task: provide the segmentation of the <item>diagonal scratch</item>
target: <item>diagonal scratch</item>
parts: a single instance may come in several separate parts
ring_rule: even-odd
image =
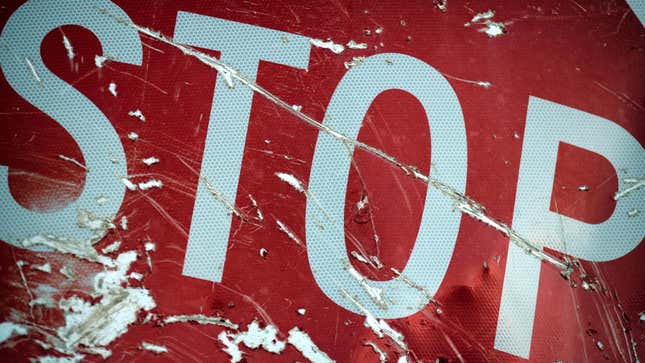
[[[563,272],[563,276],[567,277],[573,269],[570,264],[544,251],[535,244],[525,238],[505,224],[488,215],[484,207],[472,199],[437,179],[419,172],[412,166],[404,164],[391,155],[379,149],[351,138],[327,126],[294,108],[291,104],[284,101],[232,67],[216,58],[176,41],[171,38],[151,29],[135,24],[130,21],[111,14],[106,10],[99,7],[98,10],[111,17],[117,22],[133,28],[141,33],[180,50],[186,55],[193,57],[212,68],[225,77],[230,88],[235,80],[240,82],[286,111],[318,130],[323,132],[350,146],[364,150],[401,169],[408,175],[420,180],[454,201],[455,207],[465,214],[499,231],[508,237],[510,241],[520,247],[528,254],[554,266]]]

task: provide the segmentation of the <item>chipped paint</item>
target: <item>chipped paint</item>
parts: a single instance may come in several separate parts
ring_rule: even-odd
[[[296,326],[289,331],[289,335],[287,339],[287,342],[303,354],[303,356],[313,363],[329,363],[334,362],[325,352],[321,351],[311,339],[309,335],[301,330]]]
[[[319,48],[328,49],[333,52],[333,53],[338,54],[342,53],[345,49],[345,47],[341,44],[337,44],[330,40],[324,41],[320,39],[318,39],[312,38],[311,40],[310,38],[310,43],[314,46]]]
[[[160,189],[163,187],[163,183],[161,180],[155,179],[150,179],[150,180],[143,182],[138,183],[138,188],[144,191],[149,189],[156,188]]]
[[[345,45],[350,49],[367,49],[368,47],[369,46],[365,43],[360,43],[353,40],[351,40]]]
[[[380,363],[384,363],[387,362],[387,354],[375,343],[371,341],[368,341],[363,343],[363,345],[371,347],[374,353],[378,354]]]
[[[475,14],[472,19],[468,22],[464,24],[465,27],[469,27],[472,25],[478,25],[482,26],[477,31],[487,34],[489,38],[494,38],[507,32],[504,23],[491,21],[495,14],[494,10],[489,10],[482,13]]]
[[[145,122],[146,120],[145,116],[144,115],[141,110],[137,109],[133,111],[129,111],[128,114],[130,116],[138,119],[142,122]]]
[[[115,97],[117,96],[117,92],[116,88],[117,86],[114,82],[110,82],[108,86],[108,89],[111,94]]]
[[[142,162],[149,167],[154,164],[159,163],[160,161],[157,157],[151,156],[153,157],[147,157],[149,158],[142,159]]]
[[[163,345],[158,345],[144,341],[142,342],[141,343],[141,349],[147,351],[154,352],[152,353],[157,354],[168,353],[168,349],[167,347]]]
[[[185,315],[174,315],[166,317],[163,321],[165,324],[182,323],[195,323],[201,325],[216,325],[236,330],[238,329],[238,325],[234,323],[227,319],[217,316],[208,316],[201,314],[187,314]]]

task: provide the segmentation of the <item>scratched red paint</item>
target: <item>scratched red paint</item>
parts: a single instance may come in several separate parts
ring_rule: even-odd
[[[493,1],[487,3],[450,1],[444,14],[429,1],[391,2],[273,2],[117,1],[134,22],[172,36],[178,10],[186,11],[343,43],[351,39],[369,44],[368,50],[348,50],[339,55],[312,46],[308,71],[261,62],[257,82],[320,121],[350,57],[393,51],[422,59],[446,75],[492,83],[490,89],[449,78],[463,108],[468,144],[467,194],[487,207],[491,215],[510,223],[512,219],[528,96],[534,95],[607,118],[629,131],[642,144],[645,139],[645,40],[640,22],[622,1],[560,1]],[[130,174],[149,172],[165,183],[161,190],[128,192],[117,218],[128,216],[129,231],[112,232],[96,246],[102,248],[117,239],[124,240],[122,250],[140,248],[143,240],[157,242],[152,271],[142,283],[153,293],[159,315],[190,313],[219,314],[241,324],[263,319],[246,295],[262,307],[283,333],[295,325],[309,333],[316,345],[338,362],[373,362],[379,359],[363,342],[374,340],[396,360],[395,347],[363,326],[363,318],[336,305],[315,284],[304,249],[289,241],[271,220],[250,225],[234,217],[222,284],[182,276],[182,266],[192,213],[199,176],[186,167],[200,168],[216,74],[214,70],[174,48],[142,35],[143,63],[140,67],[111,61],[97,70],[93,56],[102,52],[96,38],[82,27],[68,26],[62,28],[74,47],[77,69],[70,67],[59,31],[53,31],[43,40],[41,53],[48,68],[93,101],[112,122],[124,145]],[[620,361],[633,356],[631,343],[623,340],[622,326],[628,328],[640,357],[644,354],[645,327],[638,314],[645,308],[645,249],[642,245],[618,260],[597,264],[605,290],[599,294],[571,287],[553,267],[543,266],[529,361]],[[433,306],[407,318],[390,321],[392,326],[404,334],[413,359],[460,361],[524,361],[493,348],[508,242],[508,238],[471,218],[463,218],[450,266],[436,297],[444,313],[437,315]],[[77,167],[55,156],[62,153],[83,162],[80,150],[65,130],[16,94],[0,76],[0,164],[10,166],[9,184],[14,198],[23,205],[47,209],[47,201],[66,202],[80,195],[85,176]],[[264,212],[280,219],[305,241],[305,197],[272,175],[285,170],[307,183],[318,132],[257,94],[253,102],[236,204],[242,211],[253,208],[247,194],[252,194]],[[382,241],[378,255],[385,266],[403,268],[418,230],[426,186],[362,150],[354,154],[370,194],[370,210]],[[618,174],[603,157],[572,146],[560,148],[552,205],[567,216],[596,224],[612,214]],[[223,328],[213,326],[136,324],[110,346],[113,361],[223,361],[228,359],[216,337]],[[412,165],[428,165],[430,136],[422,106],[406,92],[388,91],[377,97],[366,116],[358,139],[383,150]],[[54,253],[36,253],[2,244],[0,248],[0,313],[6,321],[13,310],[27,311],[27,292],[11,283],[20,279],[14,260],[41,261],[45,255],[56,269],[66,260],[92,269],[91,265]],[[355,235],[371,239],[371,224],[355,208],[364,188],[352,168],[348,184],[344,224]],[[474,13],[495,9],[495,20],[509,22],[507,33],[494,39],[464,26]],[[21,338],[14,344],[0,346],[0,353],[8,361],[22,361],[45,352],[29,339]],[[289,346],[281,356],[247,349],[247,361],[303,361],[301,354]],[[35,324],[58,326],[63,318],[52,309],[38,308]],[[156,355],[138,349],[141,339],[166,345],[171,353]],[[390,279],[389,269],[374,271],[353,260],[354,267],[372,279]],[[11,2],[0,8],[0,24],[4,24],[19,4]],[[146,114],[145,124],[132,119],[126,112],[139,108]],[[51,282],[55,277],[29,273],[29,283]],[[148,169],[139,159],[154,155],[162,162]],[[291,161],[258,151],[265,149],[293,157]],[[118,98],[107,92],[110,81],[117,83]],[[36,173],[61,182],[45,182],[32,176]],[[137,143],[127,139],[130,130],[140,134]],[[63,295],[73,294],[74,284],[62,287]],[[612,95],[596,83],[630,97]],[[582,183],[592,188],[584,194],[576,190]],[[260,247],[270,251],[266,259],[259,256]],[[376,255],[375,246],[365,243],[365,249]],[[295,313],[297,308],[307,308],[306,316]],[[606,346],[601,352],[595,344],[599,340]],[[423,174],[435,172],[421,166]],[[382,26],[382,35],[372,32]]]

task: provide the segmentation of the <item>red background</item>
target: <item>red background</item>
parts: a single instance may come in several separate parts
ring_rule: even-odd
[[[511,223],[528,98],[531,94],[616,121],[642,143],[645,138],[645,33],[637,18],[622,1],[492,1],[485,3],[451,0],[444,14],[426,0],[404,2],[273,2],[117,1],[134,22],[172,36],[177,12],[181,10],[343,43],[351,39],[369,44],[369,50],[347,50],[339,55],[312,46],[308,72],[261,61],[257,82],[291,104],[301,104],[305,113],[320,120],[350,57],[393,51],[415,56],[450,76],[493,83],[489,89],[449,78],[463,108],[468,144],[467,194],[487,207],[491,215]],[[95,103],[111,121],[123,141],[130,174],[146,173],[164,182],[162,190],[128,192],[117,218],[128,216],[130,229],[112,233],[97,245],[98,249],[122,238],[122,250],[141,249],[144,240],[157,242],[152,271],[142,281],[156,299],[159,315],[186,313],[220,314],[240,324],[269,319],[285,332],[295,325],[308,332],[319,347],[337,361],[378,361],[378,356],[362,343],[370,339],[393,353],[387,339],[379,340],[362,323],[364,318],[340,308],[320,291],[311,274],[305,249],[296,245],[275,227],[275,218],[284,222],[305,242],[305,196],[274,177],[275,171],[289,172],[307,183],[318,132],[258,95],[254,96],[236,202],[238,209],[253,210],[247,195],[252,194],[267,218],[262,224],[233,221],[222,284],[216,284],[181,276],[183,259],[193,208],[210,110],[216,74],[211,68],[171,47],[142,35],[143,63],[140,67],[111,61],[97,70],[93,57],[103,51],[93,34],[77,26],[61,28],[74,46],[76,66],[69,66],[60,31],[53,31],[43,40],[41,53],[48,68]],[[601,293],[570,287],[554,268],[543,266],[530,359],[537,362],[566,361],[621,361],[632,358],[630,343],[624,340],[623,327],[627,327],[643,357],[644,324],[637,319],[645,300],[644,249],[643,245],[616,261],[584,266],[601,282]],[[403,333],[414,357],[429,361],[442,357],[452,361],[522,361],[493,348],[508,239],[485,225],[464,216],[451,264],[436,297],[444,312],[439,317],[432,306],[408,318],[391,321],[391,325]],[[77,167],[56,157],[59,153],[82,160],[80,150],[61,126],[18,96],[0,76],[0,164],[10,166],[10,188],[18,203],[42,210],[71,201],[80,194],[85,176]],[[403,268],[418,230],[426,186],[367,153],[358,150],[354,155],[370,195],[370,208],[381,242],[378,257],[388,267]],[[619,175],[603,157],[567,144],[560,149],[552,199],[564,215],[592,223],[602,222],[612,214]],[[365,118],[359,139],[427,172],[429,135],[425,113],[416,98],[400,91],[387,91],[376,98]],[[163,327],[137,324],[111,345],[113,361],[220,361],[228,359],[216,337],[221,327],[178,324]],[[28,311],[26,291],[14,283],[20,279],[14,260],[38,261],[48,258],[56,270],[72,258],[52,253],[36,253],[0,245],[0,313],[6,321],[13,310]],[[363,186],[352,168],[348,184],[345,228],[369,242],[372,228],[354,206],[363,196]],[[492,39],[463,24],[489,8],[497,11],[494,20],[506,22],[508,33]],[[20,361],[45,352],[25,338],[0,348],[0,354]],[[281,356],[247,350],[249,361],[291,361],[304,359],[290,346]],[[56,326],[62,323],[60,314],[36,307],[35,318],[39,324]],[[141,339],[166,345],[171,353],[157,356],[138,350]],[[355,267],[372,279],[391,279],[388,268],[376,272],[354,261]],[[44,282],[54,285],[59,277],[27,272],[30,285]],[[6,4],[0,11],[0,24],[4,24],[19,4]],[[70,294],[88,282],[81,280],[64,286],[62,294]],[[145,124],[131,118],[126,112],[139,108],[147,118]],[[162,161],[148,169],[139,159],[156,155]],[[107,88],[110,81],[117,84],[118,97],[112,97]],[[262,149],[291,156],[292,160],[263,153]],[[126,137],[131,130],[141,137],[134,143]],[[364,243],[364,248],[376,255],[374,243]],[[584,194],[576,189],[583,183],[591,188]],[[270,251],[265,259],[258,255],[260,247]],[[89,271],[97,267],[74,260]],[[306,316],[297,315],[297,308],[307,308]],[[598,340],[606,346],[602,352],[595,345]],[[144,260],[134,269],[146,270]]]

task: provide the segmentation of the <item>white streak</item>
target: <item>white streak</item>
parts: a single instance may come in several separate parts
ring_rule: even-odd
[[[145,182],[138,183],[138,185],[139,189],[144,190],[144,191],[153,188],[162,188],[163,184],[162,181],[156,179],[152,179]]]
[[[326,41],[319,39],[311,38],[313,39],[310,39],[311,44],[317,47],[331,50],[333,53],[338,54],[342,53],[345,49],[345,47],[341,44],[337,44],[330,40]]]
[[[94,59],[95,60],[95,64],[97,68],[102,68],[104,65],[106,61],[110,60],[110,58],[105,56],[97,55],[96,55]]]
[[[137,133],[133,132],[129,132],[128,135],[127,135],[130,140],[135,141],[139,138],[139,135]]]
[[[483,27],[479,28],[478,31],[486,33],[488,37],[493,38],[498,36],[504,34],[506,30],[504,24],[500,22],[495,22],[491,20],[494,17],[495,13],[493,10],[488,10],[487,12],[481,13],[476,14],[471,20],[471,21],[464,24],[465,27],[469,27],[473,24],[482,25]]]
[[[42,80],[41,78],[38,74],[33,64],[30,59],[26,58],[25,59],[25,60],[31,73],[33,78],[42,86],[43,81]]]
[[[281,221],[280,220],[276,220],[276,222],[280,231],[286,234],[288,237],[299,245],[303,245],[299,238]]]
[[[159,159],[153,156],[151,157],[147,157],[149,158],[142,159],[142,162],[148,166],[150,166],[154,164],[159,163],[160,161]]]
[[[66,48],[67,55],[70,61],[72,61],[75,55],[72,45],[68,38],[64,35],[63,36],[63,43],[65,50]]]
[[[349,262],[345,261],[345,267],[352,277],[357,280],[359,284],[366,292],[374,302],[378,306],[382,309],[387,309],[387,305],[383,298],[383,289],[371,286],[368,282],[367,278],[361,274],[349,264]]]
[[[0,343],[2,343],[14,336],[18,336],[27,335],[28,331],[27,332],[27,327],[11,322],[2,322],[0,325]]]
[[[126,188],[132,191],[136,190],[137,188],[136,184],[135,184],[125,177],[123,177],[119,180],[126,186]]]
[[[353,60],[344,62],[344,65],[346,69],[349,69],[355,67],[355,66],[359,66],[363,64],[365,60],[365,57],[361,57],[363,56],[359,57],[352,57],[352,59]]]
[[[108,89],[111,94],[116,97],[117,96],[116,85],[114,82],[112,82],[108,85]]]
[[[105,247],[101,250],[103,252],[101,253],[107,254],[112,253],[116,251],[120,248],[122,242],[118,240],[114,242]]]
[[[58,157],[59,158],[66,161],[70,162],[83,169],[87,170],[86,166],[81,163],[75,159],[70,157],[64,156],[66,155],[59,154]]]
[[[52,269],[51,270],[51,266],[49,263],[45,263],[41,265],[32,265],[32,268],[40,271],[46,273],[51,273]]]
[[[341,288],[341,291],[345,297],[353,303],[354,303],[357,308],[362,311],[366,318],[364,322],[364,325],[369,328],[380,338],[387,336],[391,338],[400,348],[407,352],[408,350],[406,343],[404,341],[404,336],[399,332],[390,327],[388,323],[382,319],[376,319],[374,315],[361,304],[360,304],[356,298],[352,296],[345,290]]]
[[[140,121],[145,122],[146,119],[141,110],[137,109],[134,111],[129,111],[128,114],[129,116],[134,117],[139,119]]]
[[[75,354],[69,357],[62,357],[49,355],[45,356],[39,356],[31,362],[44,363],[78,363],[82,361],[85,357],[85,355],[79,354]]]
[[[348,48],[353,49],[367,49],[367,47],[368,47],[366,43],[360,43],[353,41],[355,40],[350,40],[346,45]]]
[[[311,339],[308,334],[300,330],[296,327],[295,327],[289,331],[289,335],[286,341],[293,346],[302,353],[304,357],[308,359],[314,363],[329,363],[334,362],[327,354],[319,349]]]
[[[627,183],[632,184],[631,186],[623,190],[624,191],[616,192],[612,198],[616,201],[634,191],[641,188],[641,187],[645,186],[645,178],[635,179],[632,178],[623,180]]]
[[[379,359],[380,363],[384,363],[387,362],[387,357],[386,353],[381,350],[375,343],[371,341],[366,341],[368,342],[362,343],[366,346],[370,346],[374,352],[375,353],[379,355]]]
[[[238,329],[238,325],[234,323],[227,319],[217,316],[208,316],[200,314],[191,314],[189,315],[177,315],[169,316],[164,319],[164,323],[168,324],[175,323],[196,323],[202,325],[216,325],[221,326],[232,329]]]
[[[239,344],[242,343],[247,347],[253,349],[261,348],[266,351],[276,354],[280,354],[286,346],[285,342],[278,340],[277,336],[278,330],[274,325],[268,325],[264,328],[260,328],[259,323],[255,320],[247,326],[247,331],[236,333],[222,332],[218,335],[218,339],[226,346],[223,350],[231,356],[231,363],[235,363],[241,361],[242,353],[239,348]]]
[[[124,231],[128,229],[128,220],[126,216],[123,216],[120,221],[120,225],[122,229]]]
[[[282,172],[276,172],[275,174],[278,178],[292,186],[293,188],[302,193],[305,193],[305,189],[300,180],[299,180],[294,176],[291,174],[286,173]]]
[[[168,351],[167,347],[162,345],[158,345],[150,343],[144,341],[142,342],[141,343],[141,349],[144,350],[153,352],[155,354],[167,353]]]

